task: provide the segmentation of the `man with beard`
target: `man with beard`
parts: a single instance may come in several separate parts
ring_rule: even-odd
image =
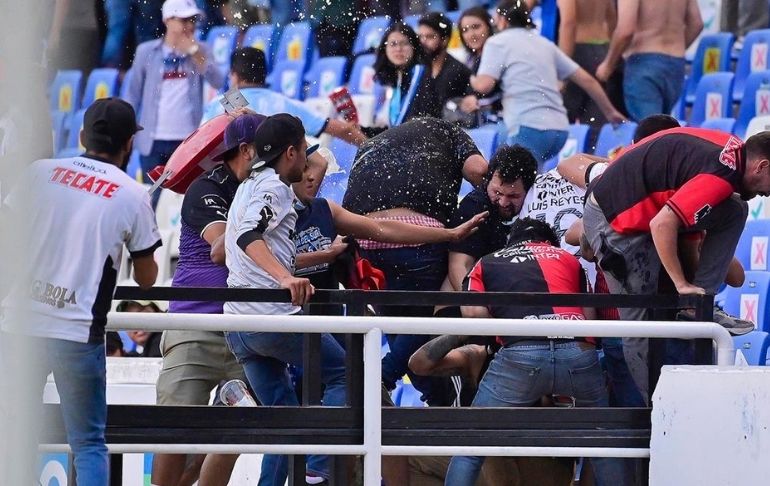
[[[468,90],[471,73],[470,69],[452,56],[447,51],[452,31],[452,23],[443,13],[433,12],[423,16],[419,21],[418,36],[421,44],[431,64],[431,72],[439,104],[443,106],[447,100],[465,96]]]

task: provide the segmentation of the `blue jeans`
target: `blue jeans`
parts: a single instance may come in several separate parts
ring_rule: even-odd
[[[387,290],[409,290],[432,291],[439,290],[447,272],[448,252],[445,244],[434,244],[408,248],[364,251],[364,256],[377,268],[385,273]],[[382,359],[382,373],[384,385],[390,390],[394,389],[397,381],[407,374],[414,385],[423,395],[422,399],[432,405],[439,406],[447,406],[452,404],[446,402],[446,394],[450,381],[439,378],[418,376],[411,373],[408,368],[408,361],[412,354],[432,337],[427,335],[392,335],[387,335],[390,352]],[[378,306],[377,311],[380,315],[392,316],[429,317],[433,315],[433,306]]]
[[[17,445],[23,456],[18,464],[9,464],[10,468],[19,467],[18,471],[5,471],[6,474],[26,476],[34,472],[25,461],[36,456],[36,440],[39,424],[34,417],[30,417],[29,407],[35,408],[40,402],[42,389],[47,375],[52,371],[60,399],[62,415],[68,443],[73,451],[78,486],[103,486],[108,484],[108,455],[105,443],[105,432],[107,412],[106,395],[106,361],[104,344],[89,344],[56,339],[36,338],[3,333],[0,339],[4,374],[2,391],[11,420],[5,433],[4,439],[19,440]],[[31,380],[19,383],[21,363],[34,366],[34,371],[28,376]],[[33,484],[32,480],[9,480],[0,476],[4,484]],[[26,407],[22,411],[13,407]]]
[[[492,361],[480,384],[472,406],[477,407],[528,407],[534,405],[544,395],[554,394],[572,396],[577,407],[607,407],[607,394],[596,350],[582,343],[570,342],[552,346],[548,344],[538,345],[515,345],[500,349]],[[485,457],[461,457],[452,457],[445,481],[446,486],[471,486],[475,483]],[[596,458],[592,460],[597,486],[611,485],[615,486],[624,484],[622,463],[619,459]]]
[[[157,140],[153,142],[151,152],[147,155],[140,155],[140,162],[142,170],[142,175],[144,182],[149,183],[151,182],[147,174],[158,165],[165,165],[168,161],[173,153],[182,141],[163,141]],[[153,210],[157,207],[160,194],[162,189],[157,189],[152,195],[151,199]]]
[[[637,388],[624,357],[622,342],[621,338],[602,338],[602,346],[604,357],[602,363],[607,373],[610,385],[609,392],[609,405],[613,407],[646,407],[645,402]]]
[[[525,126],[521,126],[518,133],[514,135],[510,135],[507,140],[507,145],[513,145],[518,144],[528,149],[538,161],[538,172],[542,172],[543,163],[557,155],[567,141],[568,136],[568,132],[563,130],[539,130]]]
[[[260,402],[266,406],[299,406],[286,363],[302,367],[303,345],[303,334],[293,333],[244,332],[226,332],[226,340],[230,349],[243,367],[250,384]],[[324,406],[344,406],[346,402],[345,363],[345,351],[329,333],[321,335],[321,377],[325,388],[322,400]],[[288,456],[264,455],[259,486],[282,486],[286,482],[288,471]],[[307,471],[326,478],[329,476],[328,456],[309,455],[307,459]]]
[[[685,59],[662,54],[644,53],[630,55],[625,64],[623,87],[626,109],[632,119],[637,122],[648,116],[656,114],[669,114],[681,94],[684,83]]]
[[[105,12],[107,16],[107,33],[102,53],[101,64],[106,67],[127,67],[124,57],[126,53],[125,48],[133,31],[133,37],[136,45],[160,37],[164,30],[161,13],[162,0],[105,0]]]

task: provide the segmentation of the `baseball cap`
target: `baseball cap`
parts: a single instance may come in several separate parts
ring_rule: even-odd
[[[117,149],[138,131],[144,129],[137,124],[135,112],[132,106],[124,100],[110,97],[94,101],[85,112],[83,122],[84,144],[87,149],[112,151]]]
[[[165,21],[171,18],[177,18],[184,19],[197,16],[202,18],[204,16],[204,12],[198,8],[194,0],[166,0],[162,6],[162,20]]]
[[[441,12],[432,12],[422,16],[419,20],[418,25],[425,25],[438,32],[441,37],[445,39],[450,37],[452,33],[452,21]]]
[[[223,161],[226,153],[235,148],[240,146],[241,143],[250,143],[254,142],[254,137],[258,128],[266,118],[264,115],[247,113],[232,120],[227,126],[224,133],[224,145],[222,151],[212,157],[212,161]]]
[[[291,145],[305,136],[305,129],[300,119],[287,113],[280,113],[266,118],[259,127],[256,132],[254,138],[254,143],[257,153],[252,169],[257,169],[268,164],[276,159]],[[319,146],[317,144],[310,147],[306,150],[306,155],[310,155],[317,150]]]

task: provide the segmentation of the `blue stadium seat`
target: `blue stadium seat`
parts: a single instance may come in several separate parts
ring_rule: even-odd
[[[556,1],[546,1],[541,3],[541,11],[539,25],[540,34],[552,41],[556,42],[558,22],[558,10]]]
[[[722,72],[705,74],[698,83],[693,104],[692,110],[690,114],[689,125],[696,127],[700,126],[705,120],[713,118],[727,118],[732,116],[732,86],[734,77],[734,73]]]
[[[413,14],[406,17],[405,16],[404,22],[414,30],[416,31],[421,15],[417,14]]]
[[[235,50],[237,43],[239,31],[237,27],[233,26],[214,26],[209,32],[207,38],[207,43],[211,51],[213,61],[222,73],[226,75],[229,71],[231,54]]]
[[[393,393],[393,400],[397,407],[424,407],[425,403],[421,399],[421,393],[410,383],[399,382],[396,387]]]
[[[351,94],[374,94],[374,82],[373,77],[375,72],[373,66],[375,59],[375,54],[364,54],[356,57],[353,64],[348,82],[348,89]]]
[[[609,123],[605,124],[601,129],[596,142],[596,148],[594,152],[596,156],[606,157],[620,149],[629,145],[633,142],[633,137],[637,124],[633,122],[627,122],[620,125],[616,129]]]
[[[290,98],[301,100],[303,96],[303,80],[304,65],[303,61],[293,61],[283,60],[276,63],[268,78],[268,81],[272,90],[281,93]]]
[[[768,304],[768,292],[770,288],[770,272],[760,271],[747,271],[744,285],[739,288],[728,287],[726,293],[725,305],[724,310],[730,314],[756,323],[756,329],[767,332],[770,331],[770,307]]]
[[[702,123],[700,127],[707,129],[719,130],[728,133],[733,134],[736,123],[736,118],[714,118],[712,119],[706,120]]]
[[[53,153],[57,154],[65,145],[67,130],[68,114],[63,112],[55,111],[51,113],[52,132],[53,142]]]
[[[123,99],[126,99],[126,94],[132,78],[133,76],[133,69],[128,69],[125,73],[122,81],[120,85],[119,94],[118,96]],[[138,112],[137,115],[138,118]]]
[[[85,109],[81,109],[73,114],[69,119],[68,126],[68,133],[66,143],[63,149],[76,149],[80,152],[85,151],[84,147],[80,143],[80,132],[83,126],[83,121]]]
[[[116,96],[118,92],[119,76],[119,70],[111,68],[99,68],[94,70],[89,74],[82,102],[82,108],[86,108],[97,99]]]
[[[569,128],[569,135],[567,140],[558,154],[545,162],[543,165],[543,172],[546,172],[556,167],[561,160],[576,154],[586,152],[590,126],[583,124],[572,124]]]
[[[261,24],[259,25],[254,25],[248,28],[242,41],[242,47],[253,47],[262,50],[265,54],[267,68],[270,69],[272,65],[271,61],[272,45],[271,41],[274,29],[273,25],[269,24]]]
[[[287,60],[301,63],[304,73],[313,57],[314,50],[313,45],[313,34],[310,24],[306,22],[298,22],[289,24],[283,29],[275,58],[276,66],[279,62]]]
[[[743,138],[749,123],[756,116],[763,116],[770,115],[770,70],[751,73],[745,81],[743,95],[738,114],[734,133],[739,137]]]
[[[345,172],[339,172],[326,175],[319,189],[318,196],[335,202],[341,205],[348,183],[348,174]]]
[[[766,366],[767,362],[767,352],[770,345],[770,334],[762,331],[753,331],[742,336],[734,336],[733,339],[736,350],[741,352],[749,365],[758,366]]]
[[[308,97],[326,97],[335,89],[344,85],[345,73],[347,66],[347,58],[340,56],[320,58],[312,67],[305,76],[305,80],[309,86]]]
[[[329,149],[335,157],[340,168],[347,173],[349,173],[352,167],[358,148],[354,145],[348,143],[336,137],[332,139]]]
[[[768,252],[768,240],[770,236],[770,220],[764,219],[748,220],[735,251],[735,256],[741,263],[746,270],[759,271],[769,271],[768,258],[770,255]]]
[[[702,36],[693,60],[691,72],[689,77],[685,86],[686,94],[686,101],[688,105],[694,102],[695,98],[695,93],[700,80],[705,74],[720,72],[726,72],[731,70],[731,52],[734,41],[734,35],[731,33],[723,33],[706,34]]]
[[[467,130],[467,132],[471,137],[484,158],[490,160],[497,148],[497,142],[498,134],[497,127],[493,125],[489,127],[483,127]]]
[[[761,29],[748,32],[744,39],[743,45],[738,58],[735,73],[736,74],[733,91],[733,98],[735,102],[741,102],[744,94],[744,89],[748,76],[752,73],[769,70],[770,68],[768,61],[770,60],[770,29]]]
[[[359,27],[353,46],[352,53],[354,56],[365,52],[370,52],[376,49],[382,40],[382,36],[389,26],[391,22],[390,18],[384,16],[368,17],[362,21]]]
[[[76,111],[80,108],[82,81],[83,73],[79,70],[61,70],[57,72],[50,88],[50,111],[58,111],[66,113],[72,113]]]
[[[136,149],[131,154],[126,169],[126,173],[131,177],[139,182],[144,182],[145,177],[142,171],[139,153]]]
[[[76,147],[68,147],[62,149],[56,153],[55,158],[68,158],[75,157],[82,154],[84,151]]]

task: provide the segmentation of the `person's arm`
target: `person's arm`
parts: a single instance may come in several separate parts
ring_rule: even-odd
[[[212,262],[218,265],[226,265],[225,248],[224,241],[226,224],[223,222],[217,222],[209,225],[204,231],[202,235],[203,239],[207,241],[211,247],[210,254],[210,258]]]
[[[467,354],[458,349],[466,342],[469,336],[442,335],[431,340],[418,349],[410,358],[408,364],[411,371],[420,376],[467,376],[470,371],[470,360]]]
[[[476,260],[473,256],[463,253],[450,251],[448,259],[448,277],[453,289],[456,291],[462,290],[463,285],[463,281],[473,267]]]
[[[637,27],[638,15],[640,0],[618,0],[617,11],[617,23],[612,36],[608,53],[597,69],[596,76],[601,82],[606,82],[615,70],[622,55],[630,44]]]
[[[688,47],[695,41],[703,29],[704,27],[704,23],[701,14],[699,5],[697,0],[688,0],[685,21],[685,27],[684,31],[685,35],[685,46]]]
[[[573,184],[584,189],[587,187],[587,173],[593,164],[599,163],[608,164],[608,159],[588,154],[580,153],[568,157],[559,162],[557,166],[557,170],[561,176]]]
[[[158,272],[158,266],[154,259],[153,253],[132,258],[132,262],[134,273],[134,279],[140,288],[144,290],[148,289],[154,285],[156,281]]]
[[[559,25],[558,44],[559,47],[567,56],[572,57],[575,49],[577,24],[576,0],[557,0],[560,21]]]
[[[295,277],[277,260],[263,239],[256,239],[243,246],[239,237],[239,246],[253,262],[264,270],[278,282],[281,288],[290,290],[292,303],[294,305],[305,305],[314,293],[314,288],[308,279]]]
[[[486,95],[493,91],[497,80],[491,76],[486,74],[478,74],[470,77],[470,84],[474,91],[478,93]]]
[[[745,272],[743,267],[741,263],[737,258],[733,257],[728,267],[728,271],[725,280],[726,284],[732,287],[740,287],[744,284],[745,280]]]
[[[481,154],[474,154],[467,158],[464,163],[462,169],[463,177],[475,187],[480,185],[488,170],[488,163]]]
[[[462,306],[461,309],[463,317],[468,318],[492,318],[488,308],[483,306]]]
[[[349,211],[332,201],[327,201],[330,207],[335,226],[340,233],[360,238],[389,243],[423,244],[460,241],[477,230],[479,225],[487,218],[489,212],[484,212],[476,215],[464,223],[454,228],[434,228],[419,226],[397,221],[378,220],[359,215]]]
[[[609,122],[613,124],[623,123],[626,119],[612,104],[602,87],[597,80],[582,68],[578,68],[569,78],[587,93],[599,107]]]
[[[682,224],[680,219],[669,206],[665,206],[650,222],[651,235],[661,262],[675,286],[679,294],[704,294],[705,290],[692,284],[686,280],[681,263],[678,256],[678,242],[679,230]]]
[[[334,119],[329,119],[323,132],[354,145],[359,146],[368,139],[363,133],[358,125],[352,123]]]
[[[331,247],[321,250],[302,253],[298,253],[296,256],[296,268],[298,269],[316,266],[321,264],[334,262],[337,257],[347,249],[348,243],[344,242],[342,237],[338,236],[330,246]]]

